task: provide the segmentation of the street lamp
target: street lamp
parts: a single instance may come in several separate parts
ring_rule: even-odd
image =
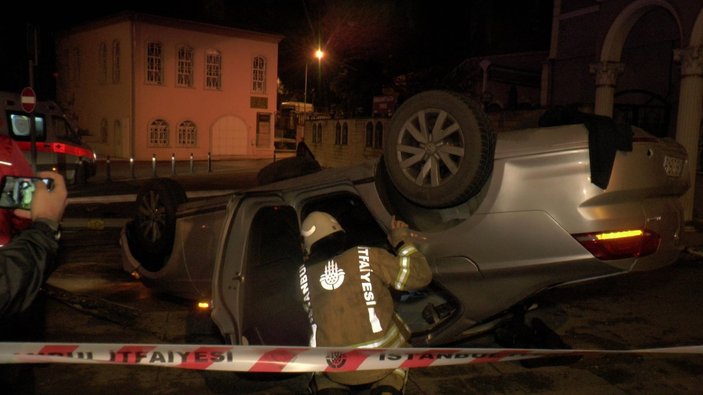
[[[307,96],[308,88],[307,90],[308,80],[308,63],[306,59],[305,67],[304,90],[304,100],[303,105],[304,103],[303,110],[304,114],[303,135],[306,132],[305,127],[305,120],[307,120],[307,114],[308,110],[307,103]],[[319,48],[315,52],[315,56],[318,60],[318,66],[324,56],[324,52]]]
[[[305,67],[304,89],[304,111],[307,112],[307,95],[308,67],[308,63],[306,60]],[[325,54],[324,53],[319,47],[315,52],[315,56],[318,60],[318,66]]]

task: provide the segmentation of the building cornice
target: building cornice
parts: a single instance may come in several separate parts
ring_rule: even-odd
[[[283,35],[256,31],[220,25],[181,19],[127,11],[80,24],[59,33],[62,36],[93,30],[99,28],[124,22],[136,24],[142,24],[155,25],[199,32],[268,42],[275,43],[279,43],[284,37]]]

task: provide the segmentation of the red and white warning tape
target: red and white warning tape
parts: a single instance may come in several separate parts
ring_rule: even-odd
[[[0,364],[31,363],[64,363],[142,365],[204,370],[247,372],[289,372],[294,373],[324,371],[350,371],[454,365],[474,363],[501,362],[547,357],[606,354],[703,354],[703,346],[692,346],[627,350],[520,349],[472,348],[417,348],[363,349],[320,347],[316,348],[300,347],[197,345],[167,344],[118,344],[102,343],[82,344],[60,343],[49,344],[37,343],[0,343]]]

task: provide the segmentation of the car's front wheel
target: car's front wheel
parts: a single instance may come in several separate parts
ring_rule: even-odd
[[[137,193],[137,211],[132,230],[137,250],[135,254],[143,267],[150,271],[157,271],[163,268],[172,250],[175,235],[177,207],[186,200],[186,193],[180,184],[172,179],[161,178],[148,181]]]
[[[385,163],[392,183],[405,198],[418,205],[430,208],[440,208],[458,205],[479,193],[489,178],[493,167],[495,144],[495,135],[489,125],[488,118],[477,103],[465,96],[449,91],[427,91],[415,95],[402,104],[392,118],[388,138],[384,148]]]

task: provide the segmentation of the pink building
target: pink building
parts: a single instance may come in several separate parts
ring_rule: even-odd
[[[61,34],[56,41],[57,65],[57,100],[80,128],[91,132],[84,139],[103,157],[150,160],[154,154],[159,160],[169,158],[186,159],[192,154],[196,160],[206,159],[209,152],[213,159],[243,157],[269,157],[273,155],[274,117],[277,99],[278,45],[283,36],[135,13],[126,13],[76,27]]]

